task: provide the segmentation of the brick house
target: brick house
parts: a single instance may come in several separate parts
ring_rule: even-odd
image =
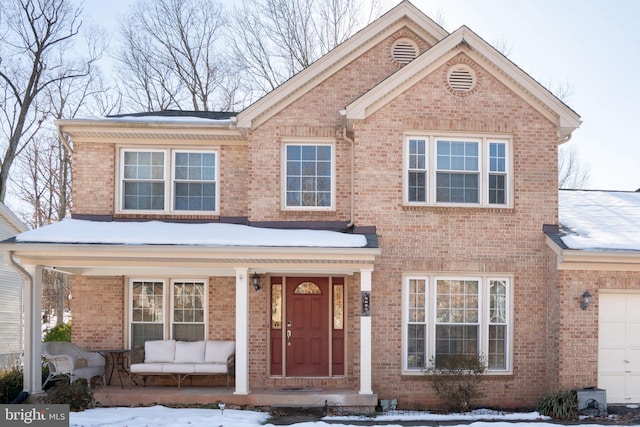
[[[592,376],[570,377],[577,367],[567,357],[560,304],[554,299],[560,275],[542,226],[558,223],[557,149],[581,123],[578,115],[466,26],[449,33],[406,0],[240,113],[164,112],[91,119],[58,120],[57,127],[73,146],[74,179],[72,219],[20,235],[4,248],[28,271],[37,291],[40,268],[53,268],[73,274],[73,340],[86,348],[133,348],[151,338],[236,340],[235,395],[250,395],[253,391],[311,386],[355,391],[369,399],[397,399],[403,407],[432,405],[438,402],[422,372],[425,365],[453,353],[483,354],[487,363],[484,404],[506,407],[525,407],[552,389],[591,385]],[[34,293],[27,311],[31,326],[25,380],[27,390],[39,391],[39,339],[35,333],[39,299]],[[142,314],[141,301],[153,302],[152,314]],[[192,298],[187,311],[178,296]]]

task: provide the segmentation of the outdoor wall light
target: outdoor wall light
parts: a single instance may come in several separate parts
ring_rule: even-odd
[[[586,310],[590,302],[590,299],[592,296],[589,292],[588,290],[584,292],[581,297],[582,297],[581,308],[582,310]]]
[[[259,291],[261,289],[260,278],[258,274],[254,272],[254,273],[252,276],[252,285],[255,290],[255,291]]]

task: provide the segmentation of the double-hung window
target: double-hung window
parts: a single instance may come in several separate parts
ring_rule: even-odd
[[[196,213],[216,213],[218,209],[218,157],[216,151],[141,149],[121,149],[120,186],[120,211],[139,211],[177,213],[183,212]]]
[[[168,281],[164,279],[139,280],[133,278],[129,283],[130,331],[130,340],[132,348],[142,345],[148,340],[172,339],[184,341],[191,341],[204,340],[206,335],[206,282],[202,280],[176,280]]]
[[[485,276],[473,277],[444,277],[432,275],[405,277],[404,290],[404,372],[421,372],[433,362],[436,368],[450,355],[482,356],[486,362],[488,371],[496,373],[509,372],[511,368],[510,355],[510,327],[511,323],[510,278]]]
[[[305,143],[290,142],[284,144],[283,162],[285,179],[283,193],[284,209],[319,209],[324,210],[333,208],[334,202],[334,160],[333,145],[329,143],[317,143],[313,142]]]
[[[509,154],[510,150],[510,141],[505,138],[475,137],[449,137],[430,135],[421,136],[414,135],[405,137],[404,201],[410,205],[446,205],[506,207],[511,203],[509,195],[512,177]]]

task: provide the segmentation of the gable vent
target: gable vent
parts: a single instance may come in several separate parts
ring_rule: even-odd
[[[471,69],[467,67],[463,66],[459,66],[451,69],[448,74],[447,79],[449,85],[454,91],[459,92],[467,92],[473,89],[476,82],[475,75]]]
[[[401,64],[406,64],[410,62],[418,56],[418,49],[417,45],[413,41],[406,39],[399,39],[393,44],[392,49],[392,54],[393,60]]]

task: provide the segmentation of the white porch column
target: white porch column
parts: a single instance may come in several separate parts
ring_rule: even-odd
[[[360,329],[360,387],[359,394],[364,395],[373,394],[372,385],[372,365],[371,361],[372,349],[372,325],[369,307],[368,308],[370,294],[372,289],[372,283],[371,278],[373,269],[364,269],[360,271],[361,306]]]
[[[235,389],[234,394],[245,395],[250,393],[249,388],[249,315],[248,272],[248,268],[236,268],[236,331],[235,382]]]
[[[24,371],[23,388],[31,394],[42,392],[42,371],[41,352],[42,348],[41,344],[42,338],[42,267],[38,266],[26,266],[25,270],[31,277],[25,279],[23,296],[24,318]]]

